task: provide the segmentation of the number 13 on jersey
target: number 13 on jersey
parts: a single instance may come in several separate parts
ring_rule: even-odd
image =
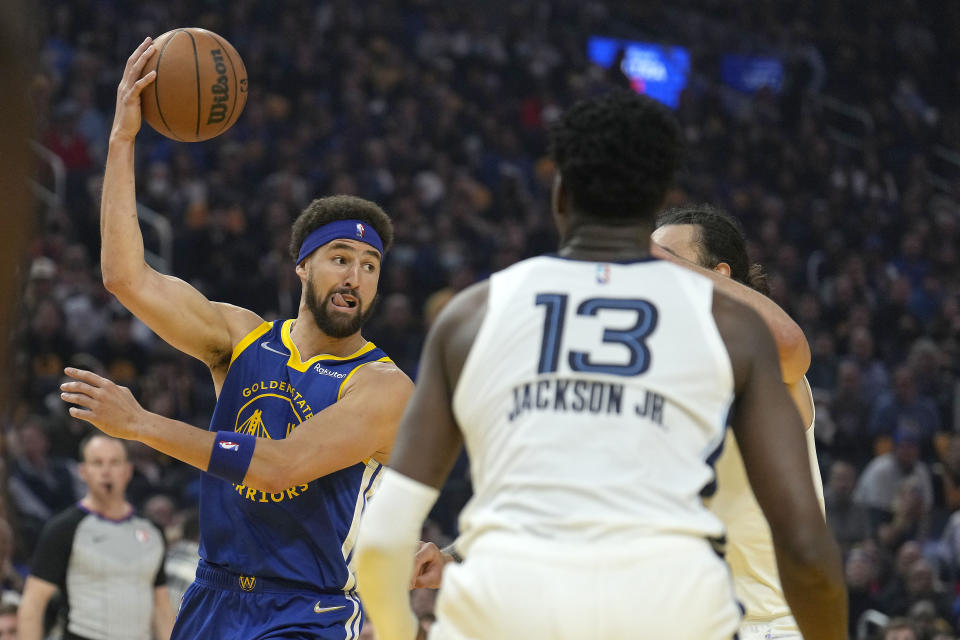
[[[627,349],[629,358],[626,363],[614,363],[595,360],[588,351],[569,350],[568,362],[571,369],[576,372],[601,373],[622,376],[637,376],[647,371],[651,363],[651,353],[644,341],[657,329],[658,313],[656,307],[647,300],[597,297],[587,299],[580,303],[576,311],[577,316],[596,317],[606,310],[631,311],[636,315],[633,325],[626,328],[613,328],[603,326],[602,343],[621,345]],[[535,305],[545,307],[544,328],[538,367],[538,374],[557,372],[563,339],[565,319],[569,295],[558,293],[542,293],[535,296]]]

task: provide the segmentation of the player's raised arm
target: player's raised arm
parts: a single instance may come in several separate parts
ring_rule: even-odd
[[[101,268],[104,285],[128,309],[174,347],[201,360],[211,367],[217,380],[217,370],[225,370],[235,343],[262,321],[255,313],[232,306],[212,303],[192,286],[177,278],[161,274],[146,264],[144,256],[144,245],[137,215],[134,167],[134,142],[141,125],[140,95],[145,86],[154,81],[155,71],[137,80],[145,64],[156,51],[148,37],[129,57],[118,89],[116,112],[110,136],[101,203]]]
[[[847,627],[847,602],[839,550],[824,521],[814,491],[800,417],[780,379],[777,353],[769,332],[757,314],[723,294],[715,293],[714,315],[730,356],[734,371],[737,401],[733,416],[733,427],[753,491],[770,525],[781,579],[787,600],[804,637],[826,640],[845,640]]]

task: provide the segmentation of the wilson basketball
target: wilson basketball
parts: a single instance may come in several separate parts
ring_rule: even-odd
[[[142,70],[141,78],[155,68],[157,72],[155,81],[146,87],[141,94],[141,108],[143,117],[157,132],[175,140],[192,142],[210,139],[224,132],[234,124],[244,108],[247,95],[247,75],[244,63],[232,45],[219,35],[201,28],[178,28],[160,35],[152,41],[156,50]]]

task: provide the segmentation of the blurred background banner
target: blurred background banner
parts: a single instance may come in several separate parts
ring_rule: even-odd
[[[588,59],[604,68],[619,68],[628,79],[632,88],[639,93],[647,94],[672,108],[679,106],[680,92],[686,87],[688,74],[690,73],[690,52],[683,47],[663,45],[597,36],[591,36],[587,42]]]

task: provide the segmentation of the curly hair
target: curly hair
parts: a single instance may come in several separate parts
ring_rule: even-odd
[[[711,269],[721,262],[726,262],[731,268],[731,278],[748,286],[766,295],[769,291],[766,274],[759,264],[751,264],[747,253],[745,236],[739,221],[724,210],[708,204],[694,204],[675,207],[665,210],[656,217],[656,228],[667,225],[696,225],[699,230],[697,241],[700,265]]]
[[[652,217],[663,201],[679,166],[682,149],[681,127],[668,108],[649,97],[624,90],[617,90],[601,96],[583,100],[570,107],[550,130],[550,152],[559,170],[574,207],[582,213],[609,221],[631,221],[641,217]]]
[[[356,219],[368,224],[375,230],[382,240],[385,254],[392,244],[394,235],[392,222],[387,214],[374,202],[349,195],[336,195],[313,200],[296,219],[292,226],[289,250],[292,259],[296,261],[304,240],[312,231],[326,224],[340,220]]]

